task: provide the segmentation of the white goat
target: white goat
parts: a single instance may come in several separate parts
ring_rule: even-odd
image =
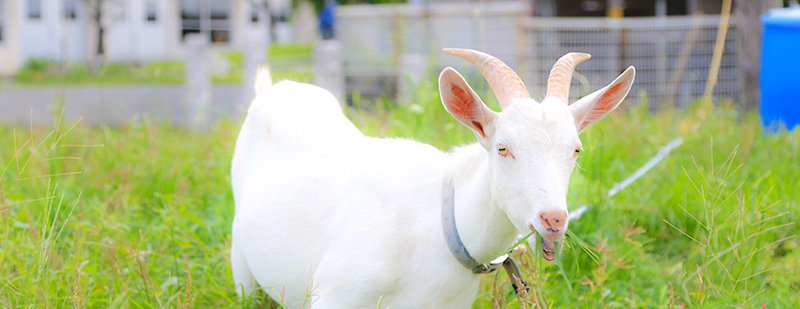
[[[312,85],[285,81],[268,88],[253,101],[238,138],[232,165],[232,181],[236,210],[232,231],[231,261],[234,280],[240,293],[249,294],[258,286],[289,308],[370,308],[379,303],[396,308],[469,308],[479,288],[480,275],[471,268],[493,260],[512,244],[518,234],[534,230],[544,239],[543,256],[548,260],[555,260],[554,243],[564,237],[568,219],[566,200],[569,179],[582,145],[577,134],[612,110],[626,97],[636,74],[631,66],[609,85],[568,106],[568,93],[574,66],[590,57],[587,53],[569,53],[558,60],[549,76],[546,96],[540,103],[531,98],[521,79],[501,60],[475,50],[445,49],[449,53],[465,59],[479,67],[501,104],[502,112],[491,111],[453,68],[444,68],[439,77],[440,96],[447,111],[474,133],[479,142],[445,153],[429,145],[409,140],[365,137],[343,114],[336,99],[327,91]]]

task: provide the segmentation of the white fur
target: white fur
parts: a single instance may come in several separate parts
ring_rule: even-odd
[[[574,148],[580,146],[575,118],[565,104],[547,99],[541,104],[530,100],[516,102],[485,123],[490,133],[483,141],[445,153],[429,145],[409,140],[366,137],[343,115],[338,102],[329,92],[315,86],[292,82],[281,82],[262,91],[251,105],[237,141],[232,166],[232,181],[236,212],[233,224],[231,256],[234,280],[240,293],[250,294],[258,285],[272,297],[290,308],[370,308],[379,304],[396,308],[468,308],[478,291],[480,277],[464,267],[448,252],[441,226],[442,180],[452,175],[455,189],[455,216],[460,236],[474,258],[481,264],[495,258],[511,245],[517,235],[533,226],[540,230],[536,219],[541,211],[556,209],[566,210],[566,189],[575,161]],[[497,156],[496,148],[501,144],[512,149],[515,159]]]

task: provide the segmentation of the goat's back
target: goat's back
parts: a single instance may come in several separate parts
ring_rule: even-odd
[[[440,230],[441,179],[453,159],[430,145],[402,139],[382,139],[365,137],[344,116],[332,95],[325,90],[296,83],[280,83],[260,96],[250,109],[238,141],[234,157],[232,178],[236,205],[232,239],[232,264],[236,284],[246,284],[254,280],[275,299],[285,298],[287,307],[297,307],[305,301],[319,297],[318,307],[362,307],[381,297],[397,306],[407,301],[410,307],[420,307],[420,300],[453,301],[440,299],[439,295],[425,295],[455,288],[449,295],[464,293],[467,303],[477,286],[477,280],[448,254]],[[346,298],[354,302],[324,303]],[[312,103],[304,99],[318,99]],[[435,302],[427,307],[438,307]],[[444,277],[435,274],[453,274]]]
[[[262,92],[252,103],[242,130],[256,131],[260,134],[259,138],[305,146],[327,145],[342,139],[347,139],[361,135],[360,131],[343,115],[339,102],[329,91],[313,85],[289,81],[282,81]],[[252,125],[252,130],[247,126]]]
[[[330,92],[314,85],[289,81],[282,81],[270,87],[264,86],[249,108],[236,143],[231,170],[234,199],[238,200],[240,184],[257,163],[253,158],[266,156],[270,149],[297,148],[312,151],[337,148],[341,143],[348,143],[355,138],[362,137],[361,132],[344,116],[337,100]]]

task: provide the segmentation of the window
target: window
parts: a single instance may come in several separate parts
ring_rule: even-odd
[[[231,3],[227,1],[187,0],[181,0],[181,38],[184,39],[188,34],[195,33],[207,33],[209,37],[209,41],[216,44],[224,44],[230,42],[230,20],[229,16]]]
[[[250,19],[251,23],[257,24],[259,21],[259,9],[258,5],[255,4],[251,4],[250,7]]]
[[[28,0],[27,3],[27,15],[29,19],[33,20],[37,20],[41,19],[42,15],[42,7],[41,0]]]
[[[687,5],[687,1],[671,0],[667,0],[667,15],[688,15],[689,10]]]
[[[555,1],[555,6],[556,16],[579,17],[598,17],[606,15],[606,0],[563,0],[559,1]]]
[[[128,1],[115,1],[99,0],[95,0],[99,3],[104,3],[100,6],[103,10],[104,14],[108,14],[113,22],[122,23],[127,19],[128,12],[129,13],[134,16],[133,12],[126,9],[126,5]]]
[[[146,21],[151,22],[156,22],[157,20],[157,4],[154,0],[150,0],[146,2],[145,7],[145,17]]]
[[[78,0],[64,0],[64,18],[67,20],[76,20],[77,18],[77,12],[76,1]]]
[[[624,11],[624,17],[656,16],[659,5],[665,5],[667,15],[684,15],[688,13],[687,0],[638,0],[636,1],[618,1],[622,4]],[[608,11],[611,1],[603,0],[559,0],[554,2],[556,8],[557,16],[574,17],[597,17],[608,16]],[[721,5],[719,1],[699,1],[700,6],[704,8],[712,7],[711,12],[714,12],[713,8]],[[708,8],[704,11],[709,12]],[[715,12],[719,12],[718,8]]]

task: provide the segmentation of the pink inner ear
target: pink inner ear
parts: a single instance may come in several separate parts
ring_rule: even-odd
[[[477,120],[478,114],[476,110],[477,106],[475,99],[468,91],[458,85],[452,84],[450,89],[453,96],[448,99],[448,104],[453,115],[461,119],[463,123],[470,125],[474,129],[483,137],[486,137],[482,124]]]
[[[478,122],[473,120],[471,123],[474,128],[479,132],[482,137],[486,137],[486,134],[484,133],[483,126]]]
[[[601,117],[616,106],[619,102],[619,98],[624,88],[625,83],[619,83],[614,85],[604,92],[601,97],[597,100],[589,114],[581,124],[580,130],[584,129],[590,124]]]

